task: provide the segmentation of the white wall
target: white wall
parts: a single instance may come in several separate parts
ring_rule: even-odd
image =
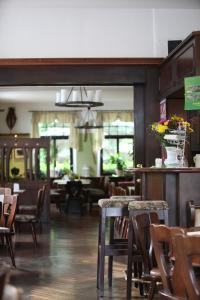
[[[183,39],[191,32],[196,29],[200,29],[200,1],[196,0],[192,0],[188,1],[184,0],[159,0],[106,0],[86,0],[65,0],[42,0],[38,1],[22,0],[0,0],[0,58],[31,57],[142,57],[167,56],[167,39]]]

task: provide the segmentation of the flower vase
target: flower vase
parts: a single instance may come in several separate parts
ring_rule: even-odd
[[[124,174],[124,170],[116,169],[116,175],[119,176],[123,176]]]
[[[178,158],[179,150],[178,151],[177,147],[165,147],[167,155],[167,157],[164,162],[165,166],[169,168],[177,167],[179,166],[179,162]]]

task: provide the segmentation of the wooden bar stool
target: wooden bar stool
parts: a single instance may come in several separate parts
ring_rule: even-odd
[[[99,228],[98,247],[98,251],[97,274],[97,287],[99,290],[99,296],[103,297],[104,293],[104,289],[105,257],[108,256],[108,282],[110,288],[112,285],[112,280],[113,260],[113,256],[121,256],[128,255],[128,243],[127,239],[116,239],[114,236],[114,222],[117,217],[124,217],[128,216],[128,204],[135,199],[132,196],[130,199],[126,199],[123,195],[122,197],[117,197],[117,199],[100,199],[98,202],[99,207],[100,205],[101,211]],[[134,259],[140,259],[140,257],[137,253],[137,249],[133,248],[134,255]],[[106,243],[106,235],[109,234],[109,241],[110,242]],[[109,220],[109,225],[107,228],[108,222]],[[136,201],[138,198],[136,195]]]
[[[137,215],[146,213],[155,212],[157,213],[160,220],[164,220],[164,223],[168,224],[168,205],[166,201],[156,200],[149,200],[147,201],[144,200],[140,201],[133,201],[129,202],[128,208],[129,212],[129,221],[128,242],[128,256],[127,277],[127,300],[131,300],[132,284],[132,266],[134,257],[132,252],[133,244],[134,233],[133,226],[133,218]]]

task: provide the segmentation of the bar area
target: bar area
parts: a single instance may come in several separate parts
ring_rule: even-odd
[[[141,196],[143,200],[163,200],[167,201],[169,208],[169,222],[170,226],[181,226],[186,227],[186,205],[187,201],[193,200],[197,203],[199,201],[200,189],[200,168],[196,168],[136,168],[131,170],[136,174],[141,186]]]

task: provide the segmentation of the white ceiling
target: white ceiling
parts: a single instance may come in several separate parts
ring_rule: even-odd
[[[51,86],[25,86],[21,87],[0,87],[0,106],[4,107],[6,105],[21,105],[25,104],[34,109],[42,110],[57,109],[54,105],[56,97],[56,92],[63,88],[70,90],[71,87]],[[117,109],[133,110],[133,87],[131,86],[128,87],[124,86],[109,86],[107,87],[103,86],[100,87],[85,87],[88,89],[102,89],[102,101],[104,102],[104,106],[100,108],[104,110]]]
[[[98,8],[152,8],[176,8],[180,9],[181,8],[186,9],[190,8],[191,9],[200,8],[200,0],[55,0],[43,0],[37,1],[29,0],[1,0],[0,5],[1,9],[6,8],[8,4],[12,1],[12,7],[37,7],[41,8],[48,7],[55,7],[55,9],[59,7],[68,7],[87,8],[91,7],[93,8],[97,7]]]

